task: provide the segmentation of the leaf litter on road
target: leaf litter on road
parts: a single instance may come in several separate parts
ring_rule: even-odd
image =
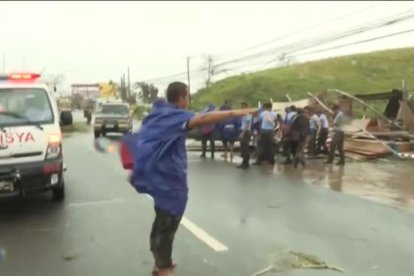
[[[267,267],[259,271],[255,272],[252,276],[259,276],[263,275],[267,273],[275,273],[284,272],[292,270],[308,269],[312,269],[331,270],[343,273],[344,271],[343,269],[333,266],[329,265],[325,262],[316,256],[300,252],[290,250],[278,254],[273,262]]]
[[[76,254],[70,254],[69,256],[69,254],[65,256],[62,258],[66,261],[71,261],[77,258],[79,256]]]

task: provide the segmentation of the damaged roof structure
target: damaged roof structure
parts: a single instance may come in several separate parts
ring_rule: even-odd
[[[370,109],[375,115],[369,119],[365,117],[358,119],[354,119],[351,124],[345,128],[345,149],[349,157],[360,160],[377,158],[392,154],[401,157],[403,153],[410,153],[414,151],[414,102],[405,98],[402,90],[394,89],[390,91],[372,94],[352,95],[342,91],[334,89],[329,89],[328,92],[337,92],[348,99],[341,97],[338,101],[351,116],[354,103],[362,105],[365,111]],[[380,113],[368,103],[374,101],[387,101],[384,111]]]

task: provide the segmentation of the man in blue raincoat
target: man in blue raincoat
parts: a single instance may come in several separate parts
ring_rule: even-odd
[[[132,174],[129,179],[131,183],[139,193],[145,193],[150,195],[154,198],[155,217],[150,236],[150,247],[155,260],[153,274],[160,276],[169,276],[173,275],[172,249],[174,237],[186,207],[188,198],[187,171],[188,167],[185,143],[187,131],[200,126],[219,122],[234,117],[241,117],[247,114],[255,114],[255,109],[245,109],[209,112],[204,114],[196,115],[192,112],[186,110],[189,103],[189,92],[186,84],[179,82],[174,82],[169,85],[166,92],[166,101],[158,101],[154,103],[152,111],[144,120],[140,132],[125,136],[124,141],[132,156],[133,162]]]

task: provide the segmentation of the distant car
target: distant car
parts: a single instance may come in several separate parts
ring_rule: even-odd
[[[106,136],[107,133],[122,133],[124,134],[132,132],[132,117],[129,111],[129,105],[122,103],[104,103],[99,113],[95,115],[94,128],[94,132],[95,138],[102,136]]]

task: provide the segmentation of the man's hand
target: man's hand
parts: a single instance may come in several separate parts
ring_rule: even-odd
[[[212,124],[220,122],[233,117],[241,117],[247,115],[252,115],[257,114],[258,110],[255,108],[248,108],[246,109],[240,109],[224,111],[215,111],[206,113],[199,115],[197,115],[191,119],[188,123],[188,128],[191,129],[207,124]]]
[[[244,109],[230,110],[230,112],[232,111],[234,113],[232,117],[239,117],[247,115],[257,115],[258,111],[258,109],[256,108],[248,108]]]

